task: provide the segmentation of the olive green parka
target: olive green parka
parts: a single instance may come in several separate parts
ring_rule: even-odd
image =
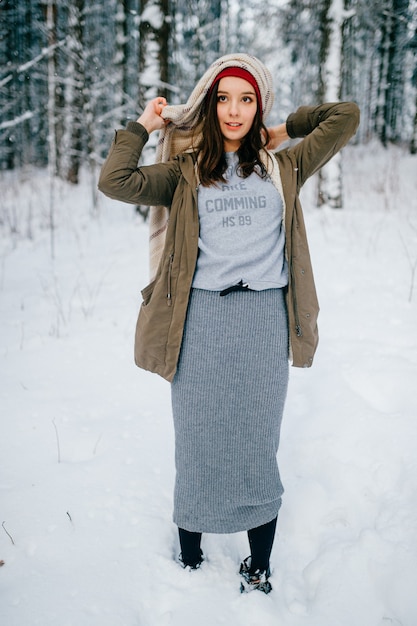
[[[144,205],[162,205],[170,208],[164,251],[155,278],[142,292],[143,301],[140,308],[135,337],[135,362],[139,367],[156,373],[171,382],[176,371],[182,340],[189,297],[198,254],[199,222],[197,204],[197,179],[195,169],[195,154],[185,153],[168,162],[138,167],[138,161],[148,137],[147,131],[139,124],[130,122],[126,130],[117,131],[107,158],[102,168],[99,181],[99,189],[111,198],[130,203]],[[317,320],[319,309],[299,193],[304,182],[320,168],[349,141],[359,125],[359,109],[353,102],[324,104],[313,107],[303,106],[289,116],[286,123],[288,135],[292,138],[304,138],[294,146],[274,153],[278,162],[284,198],[285,252],[289,269],[287,300],[290,340],[290,359],[295,367],[311,367],[318,342]]]

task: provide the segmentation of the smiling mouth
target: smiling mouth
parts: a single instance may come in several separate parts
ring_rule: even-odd
[[[239,123],[235,123],[229,122],[230,123],[226,123],[226,125],[233,128],[237,128],[241,126],[243,124]]]

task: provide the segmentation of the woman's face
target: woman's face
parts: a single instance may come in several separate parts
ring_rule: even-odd
[[[219,82],[217,96],[217,115],[221,132],[224,140],[224,151],[231,152],[237,151],[243,139],[249,131],[252,125],[257,109],[257,100],[255,91],[251,84],[242,78],[232,76],[221,78]]]

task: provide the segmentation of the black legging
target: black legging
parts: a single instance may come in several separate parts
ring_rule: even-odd
[[[277,517],[273,520],[261,526],[248,530],[248,536],[251,554],[251,563],[250,572],[253,573],[258,569],[263,571],[269,569],[269,561],[276,531]],[[201,560],[201,543],[202,533],[196,532],[192,532],[179,528],[179,536],[181,551],[181,557],[184,565],[195,567]]]
[[[179,528],[179,536],[181,552],[181,559],[184,565],[194,567],[201,561],[201,543],[202,533],[189,531]]]
[[[272,550],[275,534],[277,522],[277,517],[266,524],[249,530],[248,533],[251,555],[251,560],[250,573],[253,573],[257,570],[268,570],[269,566],[270,555]]]

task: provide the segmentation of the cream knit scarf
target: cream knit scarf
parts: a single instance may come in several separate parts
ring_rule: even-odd
[[[259,60],[252,56],[242,53],[226,55],[215,61],[208,69],[199,81],[185,104],[165,106],[161,115],[170,122],[160,133],[156,154],[156,162],[166,162],[182,152],[192,151],[195,146],[199,144],[200,134],[197,128],[201,107],[210,88],[217,75],[224,69],[228,67],[240,67],[250,72],[257,82],[261,95],[264,121],[270,112],[273,102],[272,79],[270,72]],[[150,275],[151,281],[155,276],[164,246],[169,213],[167,207],[157,206],[150,208],[149,226],[150,232]],[[262,158],[274,183],[282,196],[282,186],[276,159],[267,157],[266,150]]]

